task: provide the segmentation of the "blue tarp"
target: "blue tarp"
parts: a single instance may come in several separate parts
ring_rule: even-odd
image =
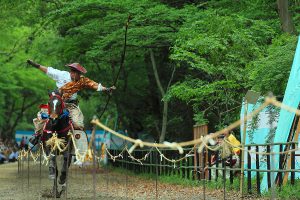
[[[95,138],[95,142],[96,148],[97,150],[105,140],[108,148],[112,147],[114,149],[124,148],[125,141],[122,139],[110,134],[106,132],[106,133],[102,130],[96,130]],[[27,136],[27,139],[31,138],[34,133],[33,131],[29,131],[17,130],[15,135],[15,139],[18,144],[20,144],[22,137],[26,138]],[[88,138],[89,140],[91,136],[91,130],[86,130],[86,131]],[[131,146],[131,144],[127,145],[130,146]],[[121,131],[120,133],[122,134]]]
[[[283,100],[283,104],[287,105],[294,108],[298,107],[300,100],[300,40],[298,39],[297,49],[296,50],[293,63],[288,82]],[[294,113],[291,113],[281,108],[279,115],[278,123],[273,141],[269,141],[274,143],[281,142],[287,142],[289,134],[295,115]],[[268,128],[266,129],[262,129],[254,131],[254,136],[253,143],[261,144],[265,141],[265,137],[268,131],[269,132]],[[268,191],[267,177],[264,172],[264,174],[261,186],[261,191]],[[275,169],[279,168],[278,154],[272,158],[274,159],[272,163]],[[279,146],[275,146],[273,149],[273,152],[279,152]],[[246,144],[249,144],[249,139],[248,132],[248,128],[247,130]],[[249,105],[248,109],[248,113],[253,109],[253,105]],[[273,178],[276,178],[277,173],[274,173]],[[299,177],[299,173],[296,173],[296,177]],[[241,116],[243,116],[243,107],[242,109]],[[296,165],[299,165],[298,160]]]
[[[269,107],[262,110],[257,116],[256,123],[257,123],[255,127],[250,127],[254,123],[251,119],[247,121],[247,126],[246,133],[245,144],[264,144],[268,142],[269,138],[270,132],[276,128],[278,119],[278,114],[276,110],[272,108]],[[248,104],[247,109],[248,107],[248,114],[252,112],[262,105],[261,100],[254,105],[252,104]],[[266,159],[262,156],[260,156],[259,167],[261,169],[266,169]],[[255,154],[250,153],[251,159],[251,168],[254,169],[256,168],[256,158]],[[248,152],[245,152],[244,161],[244,165],[245,169],[248,168]],[[241,115],[241,119],[243,119],[244,115],[244,103],[242,104]],[[262,147],[259,147],[259,152],[266,152],[266,149]],[[243,138],[243,124],[242,122],[241,129],[241,138]],[[271,119],[270,117],[271,113],[275,114],[276,115],[271,117],[273,118],[274,116],[274,121],[270,120]],[[251,149],[251,150],[256,151],[256,149],[254,145]],[[252,173],[253,178],[257,174],[253,173]],[[251,130],[254,129],[253,131]]]
[[[298,37],[298,41],[297,48],[295,54],[293,63],[289,78],[284,97],[283,102],[283,104],[287,105],[294,108],[297,108],[299,104],[300,100],[300,41]],[[281,142],[286,142],[295,116],[295,114],[287,111],[281,108],[280,112],[278,124],[275,135],[274,142],[274,143]],[[267,178],[268,177],[264,176],[261,187],[262,191],[263,191],[268,189],[267,184]],[[277,167],[278,169],[278,156],[274,156],[275,158],[273,163],[276,170]],[[279,152],[279,147],[278,146],[274,147],[273,152]],[[276,172],[273,177],[275,178],[276,176]]]

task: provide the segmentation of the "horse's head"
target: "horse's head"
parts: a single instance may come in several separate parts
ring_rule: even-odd
[[[49,93],[49,98],[50,96],[48,103],[48,110],[50,118],[51,119],[55,120],[62,114],[65,107],[65,106],[60,94],[57,92],[53,92]]]
[[[47,134],[43,136],[46,141],[50,135],[50,138],[55,131],[57,133],[61,136],[67,137],[66,136],[71,126],[69,119],[69,113],[66,111],[64,102],[63,101],[60,94],[57,92],[50,92],[49,94],[48,109],[49,119],[46,123],[43,132],[43,133]]]

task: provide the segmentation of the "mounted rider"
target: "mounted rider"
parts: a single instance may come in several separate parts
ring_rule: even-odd
[[[69,110],[71,118],[73,122],[74,129],[79,130],[83,130],[84,126],[83,122],[84,118],[82,113],[78,105],[77,92],[85,88],[93,89],[100,92],[103,91],[110,92],[116,88],[114,86],[109,88],[102,86],[102,84],[94,81],[88,78],[83,76],[87,71],[85,68],[78,63],[74,63],[65,65],[65,66],[70,68],[69,72],[56,69],[49,67],[44,66],[34,62],[31,60],[27,60],[27,63],[35,67],[43,72],[55,81],[57,87],[62,94],[62,98],[66,104],[66,108]],[[42,127],[39,123],[36,127],[36,133],[39,133],[41,131]],[[38,124],[35,120],[33,124]]]
[[[76,133],[80,134],[80,138],[86,137],[84,131],[84,117],[78,105],[77,92],[83,89],[93,89],[100,92],[110,92],[116,88],[114,86],[108,88],[101,85],[101,83],[98,83],[82,75],[88,71],[78,63],[75,63],[64,65],[69,68],[69,72],[56,69],[49,67],[44,66],[34,62],[31,60],[27,60],[27,63],[42,71],[56,82],[56,85],[62,96],[61,96],[65,104],[66,109],[68,109],[71,120]],[[43,117],[45,110],[38,112],[38,117],[33,120],[35,127],[35,134],[39,135],[43,132],[43,128],[46,121]],[[52,180],[55,176],[55,172],[50,161],[49,166],[50,177]],[[62,174],[63,180],[59,182],[64,182],[65,174]],[[41,105],[40,108],[45,109],[45,105]],[[87,139],[86,141],[86,147],[87,145]]]

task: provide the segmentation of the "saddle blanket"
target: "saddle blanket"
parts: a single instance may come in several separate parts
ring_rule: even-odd
[[[86,154],[87,154],[88,148],[88,142],[87,135],[84,131],[80,130],[74,130],[74,135],[75,145],[77,149],[78,149],[80,154],[83,156]],[[74,151],[73,153],[75,153]]]

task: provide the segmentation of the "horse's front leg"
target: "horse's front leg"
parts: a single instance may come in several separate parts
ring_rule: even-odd
[[[52,195],[54,197],[60,197],[60,193],[58,192],[57,179],[58,174],[56,158],[57,151],[53,152],[49,151],[50,152],[49,169],[49,178],[53,180],[53,184]]]
[[[66,182],[68,169],[71,163],[72,158],[71,151],[71,144],[72,144],[70,140],[69,139],[68,144],[67,151],[66,149],[63,153],[63,163],[61,171],[61,174],[59,180],[59,184],[64,185],[65,185]]]
[[[58,152],[54,151],[54,153],[49,146],[46,146],[46,155],[49,156],[49,179],[54,180],[56,177],[57,179],[58,170],[57,170],[56,153]]]

